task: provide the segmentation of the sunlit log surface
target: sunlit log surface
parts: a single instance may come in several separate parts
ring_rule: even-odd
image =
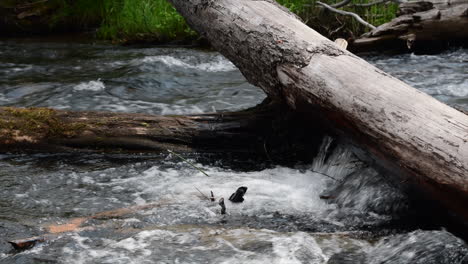
[[[468,116],[444,104],[380,70],[347,51],[342,49],[304,24],[294,15],[272,0],[259,1],[251,0],[171,0],[175,7],[186,19],[191,26],[209,40],[214,47],[232,61],[250,82],[264,90],[272,100],[286,102],[292,110],[319,116],[331,122],[332,126],[350,136],[356,144],[368,150],[384,167],[408,178],[414,184],[468,220],[468,122]]]

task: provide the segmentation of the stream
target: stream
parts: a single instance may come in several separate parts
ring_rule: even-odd
[[[247,160],[238,161],[187,156],[189,160],[208,173],[208,177],[174,155],[76,154],[0,154],[0,263],[292,263],[363,264],[391,263],[468,264],[468,248],[465,242],[442,225],[434,224],[429,213],[419,207],[401,184],[393,182],[361,161],[345,146],[332,147],[334,139],[324,138],[319,154],[311,164],[299,164],[293,167],[274,166]],[[0,106],[47,107],[80,111],[105,111],[162,114],[188,114],[246,109],[261,102],[265,97],[261,90],[247,83],[235,66],[218,53],[184,48],[138,47],[15,41],[0,41]],[[385,71],[448,104],[468,110],[468,50],[454,49],[438,55],[420,56],[409,54],[394,56],[373,56],[364,58]],[[104,211],[141,206],[115,217],[100,216],[87,220],[78,231],[57,234],[27,250],[15,250],[6,241],[43,235],[50,224],[67,224],[74,219],[91,216]],[[237,204],[228,201],[229,196],[240,186],[248,187],[244,202]],[[221,216],[219,204],[206,199],[212,191],[217,200],[224,197],[228,213]]]

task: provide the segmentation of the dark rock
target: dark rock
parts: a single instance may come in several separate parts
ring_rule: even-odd
[[[247,191],[248,188],[243,186],[244,187],[239,187],[236,192],[231,195],[229,199],[231,202],[236,203],[242,203],[244,200],[243,196],[244,196]]]

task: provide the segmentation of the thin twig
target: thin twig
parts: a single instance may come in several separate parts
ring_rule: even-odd
[[[208,200],[211,200],[209,197],[202,192],[196,187],[194,186],[195,189],[203,196]]]
[[[328,5],[319,1],[316,2],[316,3],[333,12],[343,15],[351,16],[355,18],[358,22],[372,29],[373,30],[377,28],[371,24],[367,22],[358,15],[355,13],[350,12],[341,10],[339,10]]]
[[[194,168],[196,169],[208,177],[210,177],[206,172],[199,168],[189,161],[180,155],[168,149],[167,150],[169,153],[174,155],[181,159],[190,165]]]
[[[340,2],[332,5],[330,6],[334,8],[339,8],[347,5],[352,1],[350,0],[344,0]]]
[[[313,170],[314,169],[310,169],[312,172],[322,175],[334,180],[339,182],[340,180],[337,179],[331,176],[321,172]]]
[[[393,0],[380,0],[376,1],[367,3],[358,4],[354,4],[351,6],[358,7],[370,7],[376,5],[381,4],[392,1]]]
[[[345,27],[345,24],[342,24],[341,26],[334,30],[329,33],[330,36],[332,36],[337,33]],[[337,20],[339,21],[338,18]],[[335,41],[336,43],[336,40]]]
[[[265,153],[269,161],[272,162],[272,160],[267,150],[266,143],[266,142],[265,140],[263,145]]]
[[[43,0],[39,1],[31,3],[27,3],[20,5],[19,5],[15,7],[21,9],[25,8],[28,8],[35,5],[42,3],[48,2],[48,0]]]

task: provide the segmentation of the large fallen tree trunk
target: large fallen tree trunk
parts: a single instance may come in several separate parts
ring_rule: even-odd
[[[353,42],[350,49],[357,52],[364,51],[387,50],[414,51],[414,52],[427,53],[436,52],[448,47],[449,45],[458,44],[466,45],[468,42],[468,0],[454,0],[450,1],[440,0],[427,0],[423,1],[411,1],[400,4],[399,9],[399,16],[388,23],[382,25]]]
[[[332,42],[305,25],[295,16],[271,0],[260,1],[252,0],[170,0],[193,28],[210,40],[212,45],[232,61],[250,82],[260,87],[274,100],[283,100],[295,111],[320,116],[329,121],[330,125],[352,137],[357,144],[366,148],[387,168],[407,177],[416,185],[468,220],[468,122],[468,116],[415,89],[378,69],[356,56],[338,47]]]

